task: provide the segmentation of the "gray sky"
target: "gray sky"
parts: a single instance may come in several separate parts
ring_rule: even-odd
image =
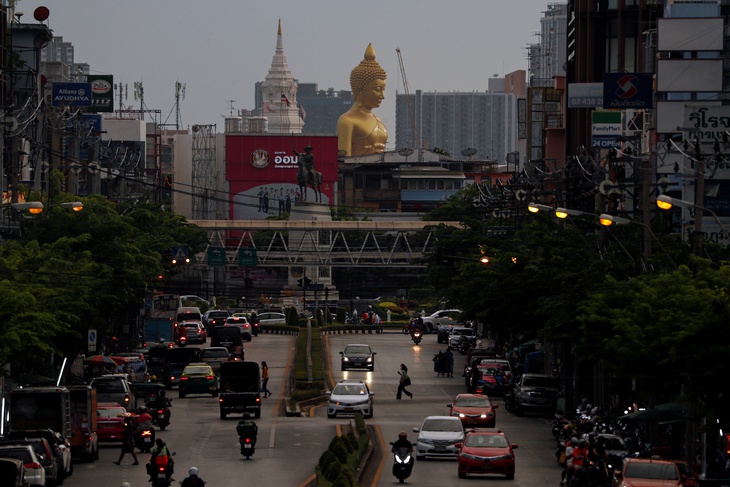
[[[184,128],[196,124],[216,124],[218,133],[223,131],[231,100],[235,109],[254,108],[254,83],[265,79],[275,51],[278,20],[282,22],[284,51],[291,72],[300,82],[317,83],[319,88],[349,89],[349,73],[361,61],[368,42],[373,44],[378,61],[388,74],[386,100],[376,112],[393,131],[395,123],[395,94],[404,92],[396,48],[401,50],[410,91],[486,91],[488,78],[527,68],[526,45],[539,42],[540,18],[549,3],[566,3],[546,0],[295,0],[45,0],[19,0],[17,10],[23,12],[22,22],[33,23],[33,11],[43,4],[51,10],[47,25],[75,47],[75,63],[89,63],[92,74],[113,74],[115,83],[127,83],[129,94],[125,104],[139,110],[141,103],[133,98],[133,82],[142,81],[146,108],[161,111],[163,123],[175,124],[175,81],[186,84],[185,99],[181,102],[180,113]]]

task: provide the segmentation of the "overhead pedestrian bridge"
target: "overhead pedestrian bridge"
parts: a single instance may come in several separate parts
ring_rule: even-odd
[[[305,266],[356,267],[407,266],[425,267],[425,261],[436,239],[434,235],[436,228],[443,226],[461,228],[461,221],[330,221],[314,220],[188,220],[192,224],[208,231],[209,247],[225,248],[227,266],[240,266],[238,256],[240,248],[256,248],[257,266],[278,267]],[[208,249],[194,256],[196,264],[207,264]]]

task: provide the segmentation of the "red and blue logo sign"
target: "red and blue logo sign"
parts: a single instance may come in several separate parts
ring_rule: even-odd
[[[653,107],[653,77],[652,73],[604,73],[603,96],[603,108],[623,109],[628,108],[644,109]]]

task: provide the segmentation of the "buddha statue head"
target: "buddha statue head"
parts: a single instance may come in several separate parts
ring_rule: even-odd
[[[375,59],[375,52],[372,44],[369,44],[365,52],[363,60],[351,71],[350,82],[353,99],[357,100],[369,83],[377,79],[386,81],[387,75],[385,71]]]

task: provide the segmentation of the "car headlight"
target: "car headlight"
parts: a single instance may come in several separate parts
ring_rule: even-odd
[[[345,362],[349,362],[349,358],[347,357],[343,357],[342,361],[343,360]]]
[[[434,441],[430,439],[424,438],[419,438],[417,442],[422,443],[426,445],[433,445],[434,443]]]
[[[464,459],[476,460],[480,460],[480,457],[474,455],[461,453],[463,454],[459,455]]]
[[[373,361],[373,358],[372,357],[368,357],[367,359],[367,363],[368,361],[369,363]]]

